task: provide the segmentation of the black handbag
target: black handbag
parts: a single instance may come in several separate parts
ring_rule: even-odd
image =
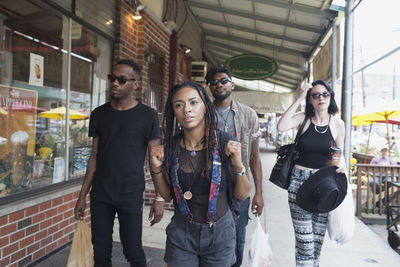
[[[270,181],[283,189],[288,189],[290,182],[290,178],[291,172],[293,168],[295,160],[298,158],[298,152],[296,149],[298,139],[304,127],[307,120],[307,116],[304,120],[297,133],[294,143],[282,146],[277,150],[277,159],[270,176]]]

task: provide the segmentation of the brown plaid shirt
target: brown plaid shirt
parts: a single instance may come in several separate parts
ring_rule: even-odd
[[[235,113],[234,120],[236,135],[237,140],[241,143],[242,149],[242,156],[243,162],[246,168],[246,173],[249,178],[250,172],[250,165],[251,143],[262,135],[259,130],[259,121],[256,113],[253,109],[246,105],[240,103],[232,99],[232,103],[231,107],[234,113]]]

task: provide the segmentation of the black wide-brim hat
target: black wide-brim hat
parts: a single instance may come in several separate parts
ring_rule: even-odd
[[[333,210],[341,204],[347,193],[347,188],[348,184],[346,176],[344,173],[336,173],[337,166],[328,166],[320,169],[309,177],[299,188],[296,199],[298,205],[305,210],[314,213],[326,213]]]

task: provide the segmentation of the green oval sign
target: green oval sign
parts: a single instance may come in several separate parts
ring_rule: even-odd
[[[241,55],[235,56],[227,60],[225,64],[230,67],[231,70],[234,77],[246,80],[259,80],[264,79],[273,75],[277,71],[278,67],[277,63],[271,58],[262,55],[254,54],[243,54]]]

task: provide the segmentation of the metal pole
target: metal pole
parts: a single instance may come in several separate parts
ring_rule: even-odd
[[[343,67],[343,78],[342,101],[341,105],[342,113],[342,118],[345,123],[345,133],[344,150],[344,154],[345,162],[348,169],[350,167],[351,145],[351,137],[352,101],[352,91],[353,57],[353,16],[353,12],[354,0],[347,0],[345,10],[345,29]]]
[[[394,64],[393,69],[393,84],[392,95],[392,99],[395,100],[396,98],[396,67]]]
[[[332,25],[332,66],[331,75],[332,73],[331,81],[331,85],[333,92],[335,92],[337,71],[337,31],[336,20],[333,20]]]
[[[66,124],[65,131],[65,149],[66,153],[65,154],[65,181],[69,181],[69,147],[70,143],[69,138],[70,131],[69,130],[69,122],[70,114],[69,114],[71,86],[71,60],[72,38],[72,19],[68,17],[68,34],[67,61],[67,65],[66,96],[66,117],[65,126]]]

